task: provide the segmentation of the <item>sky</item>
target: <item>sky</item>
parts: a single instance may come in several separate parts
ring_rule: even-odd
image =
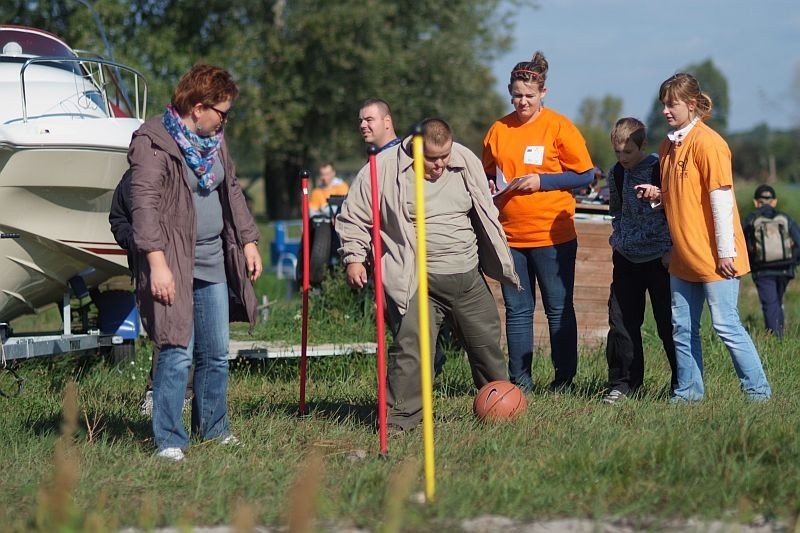
[[[800,124],[800,94],[791,94],[793,80],[800,75],[800,0],[666,0],[538,0],[539,8],[521,7],[515,13],[514,42],[510,51],[499,56],[491,65],[500,92],[505,95],[510,72],[516,62],[529,60],[536,50],[542,50],[549,63],[545,105],[575,120],[581,101],[587,97],[600,98],[608,93],[623,98],[623,114],[646,120],[661,82],[684,67],[710,58],[728,81],[730,107],[728,127],[731,132],[745,131],[765,122],[773,129],[784,129]]]

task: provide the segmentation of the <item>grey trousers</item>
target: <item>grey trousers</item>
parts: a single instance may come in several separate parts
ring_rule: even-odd
[[[479,388],[492,381],[508,379],[506,362],[500,345],[501,325],[496,305],[486,282],[476,267],[470,272],[452,275],[428,274],[429,298],[429,326],[427,337],[431,351],[431,366],[438,332],[445,315],[449,315],[455,328],[460,334],[465,346],[475,386]],[[422,418],[422,402],[420,376],[419,303],[416,293],[409,303],[406,313],[401,316],[393,301],[387,297],[388,322],[394,339],[388,350],[387,390],[388,422],[405,430],[411,429],[420,423]]]

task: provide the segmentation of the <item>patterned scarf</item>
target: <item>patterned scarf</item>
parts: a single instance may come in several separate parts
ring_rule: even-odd
[[[201,189],[210,190],[216,179],[212,170],[223,136],[222,130],[209,137],[199,136],[188,129],[177,112],[172,105],[168,105],[162,119],[164,126],[180,148],[187,164],[194,172],[198,179],[198,184]]]

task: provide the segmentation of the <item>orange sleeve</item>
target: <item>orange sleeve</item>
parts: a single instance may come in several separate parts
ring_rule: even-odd
[[[731,155],[729,149],[718,142],[714,139],[703,139],[703,145],[699,147],[695,151],[695,163],[701,175],[705,182],[706,187],[709,192],[716,190],[720,188],[733,185]]]
[[[326,199],[321,189],[316,188],[311,191],[309,199],[309,209],[318,210],[322,209],[326,202]]]
[[[580,173],[586,172],[594,166],[587,148],[585,139],[575,125],[568,121],[562,122],[560,134],[556,139],[559,159],[564,169]]]

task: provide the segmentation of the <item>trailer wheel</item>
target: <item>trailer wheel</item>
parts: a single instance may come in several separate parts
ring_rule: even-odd
[[[332,228],[330,223],[323,223],[316,226],[311,245],[309,266],[310,266],[309,282],[313,285],[320,285],[324,278],[329,261],[331,250]]]
[[[111,362],[115,365],[131,361],[135,358],[136,350],[135,342],[129,341],[119,345],[112,345],[109,351],[108,356]]]

